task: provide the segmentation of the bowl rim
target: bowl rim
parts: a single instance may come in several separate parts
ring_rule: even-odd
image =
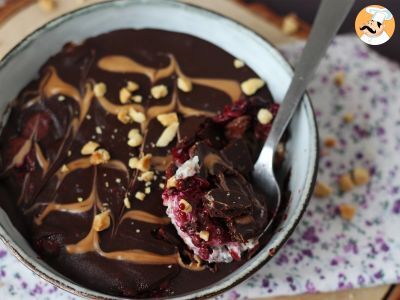
[[[61,26],[64,22],[74,18],[76,16],[107,7],[136,3],[143,4],[158,4],[174,6],[179,9],[189,9],[195,13],[207,14],[211,17],[222,19],[243,30],[249,35],[267,45],[276,57],[280,59],[280,63],[292,77],[294,70],[292,66],[276,47],[270,41],[259,34],[249,27],[229,17],[222,14],[194,4],[173,0],[107,0],[100,2],[94,3],[65,13],[46,23],[24,37],[0,59],[0,71],[17,56],[20,52],[28,47],[39,36],[48,30]],[[56,278],[52,277],[36,267],[34,262],[30,262],[27,253],[16,244],[9,233],[0,221],[0,238],[11,251],[16,258],[29,269],[41,278],[65,291],[80,297],[91,299],[127,299],[123,297],[110,295],[90,289],[72,281],[71,279],[66,280],[61,277],[65,275],[55,274],[51,271]],[[317,176],[319,157],[319,137],[317,123],[314,108],[308,93],[306,91],[303,97],[307,118],[312,123],[311,130],[311,140],[315,140],[312,146],[316,146],[311,152],[309,164],[312,169],[312,174],[309,180],[309,189],[303,192],[303,197],[302,205],[299,209],[291,228],[278,241],[274,249],[276,253],[286,242],[292,234],[300,221],[310,201]],[[218,295],[228,290],[242,282],[251,276],[267,263],[274,256],[270,254],[260,260],[255,266],[245,272],[239,272],[246,267],[246,263],[241,266],[229,275],[212,284],[200,289],[174,297],[161,298],[164,299],[189,299],[210,297]],[[225,279],[237,276],[231,283],[224,284]],[[210,290],[212,287],[222,285],[221,287],[214,290]]]

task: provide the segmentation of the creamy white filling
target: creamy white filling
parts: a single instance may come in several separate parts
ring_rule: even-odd
[[[199,164],[199,160],[198,156],[194,156],[194,157],[186,161],[180,166],[176,172],[175,177],[177,179],[183,179],[194,176],[195,174],[199,172],[200,168]]]

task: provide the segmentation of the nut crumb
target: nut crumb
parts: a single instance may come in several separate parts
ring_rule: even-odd
[[[322,198],[329,197],[332,193],[333,191],[331,187],[327,184],[323,182],[319,181],[317,181],[314,191],[314,196],[318,198]]]
[[[126,88],[122,88],[119,93],[119,98],[121,103],[123,104],[127,104],[129,101],[131,97],[131,92]]]
[[[95,83],[93,91],[96,97],[102,97],[106,94],[107,90],[107,88],[105,84],[101,82],[96,84]]]
[[[139,85],[136,82],[132,81],[128,81],[127,84],[126,89],[130,92],[134,92],[138,90],[139,89]]]
[[[129,168],[134,169],[136,169],[138,165],[139,159],[135,157],[131,157],[133,158],[130,158],[128,163],[129,167]]]
[[[135,198],[141,201],[142,201],[146,198],[144,197],[147,195],[142,192],[138,191],[137,193],[136,191]]]
[[[235,59],[233,63],[234,67],[237,69],[243,68],[245,65],[245,64],[242,60],[238,59]]]
[[[241,88],[244,94],[248,96],[252,96],[253,95],[261,88],[265,85],[265,83],[262,79],[256,78],[251,78],[241,83]]]
[[[172,123],[172,124],[165,128],[161,135],[158,139],[156,143],[156,146],[159,147],[166,147],[169,143],[173,141],[178,131],[179,125],[179,123],[177,122]]]
[[[176,176],[174,176],[170,177],[167,181],[167,188],[169,189],[175,187],[176,187],[177,183],[177,181],[175,177]]]
[[[164,189],[165,185],[164,183],[160,183],[159,186],[159,188]]]
[[[345,113],[343,116],[343,121],[347,124],[352,123],[354,121],[354,117],[353,113]]]
[[[67,165],[65,164],[63,164],[61,168],[61,173],[65,173],[69,172],[69,169]]]
[[[177,81],[177,85],[180,90],[187,93],[191,91],[192,91],[193,87],[192,83],[188,78],[184,77],[179,77]]]
[[[44,12],[49,12],[53,11],[56,7],[56,2],[53,0],[38,0],[38,4],[41,10],[46,11]]]
[[[178,118],[177,114],[175,112],[171,113],[161,114],[157,116],[157,120],[165,127],[167,127],[170,125],[179,121]]]
[[[143,136],[140,134],[138,129],[132,129],[128,134],[128,142],[127,142],[130,147],[137,147],[141,145],[143,141]]]
[[[324,141],[324,145],[329,148],[333,148],[336,147],[337,143],[336,139],[332,137],[327,137]]]
[[[125,108],[124,108],[120,110],[117,115],[118,120],[122,122],[123,124],[127,124],[131,122],[131,118],[129,114],[129,109]]]
[[[283,33],[287,35],[291,35],[296,33],[298,32],[300,28],[300,24],[296,15],[292,13],[287,15],[286,15],[283,20],[281,30],[282,28]]]
[[[187,213],[193,212],[192,211],[192,207],[190,203],[184,199],[181,199],[179,202],[179,208],[183,211]]]
[[[96,126],[95,130],[98,135],[101,135],[102,134],[102,130],[100,126]]]
[[[261,108],[258,112],[257,114],[257,118],[260,123],[264,125],[268,124],[272,121],[273,117],[273,115],[269,110],[265,108]]]
[[[353,169],[352,173],[353,181],[355,185],[363,185],[367,184],[370,180],[370,175],[368,170],[364,168],[360,167],[357,167]]]
[[[133,97],[132,95],[132,100],[136,103],[141,103],[143,98],[141,95],[134,95]]]
[[[150,171],[146,171],[142,173],[138,178],[139,181],[150,182],[152,179],[153,181],[154,176],[154,172]]]
[[[83,197],[78,197],[77,200],[79,202],[83,202]]]
[[[150,194],[151,192],[151,188],[150,187],[146,187],[145,190],[145,194]]]
[[[160,99],[166,97],[168,94],[168,90],[166,86],[164,85],[158,85],[151,88],[151,93],[152,97],[156,99]]]
[[[152,155],[150,154],[145,154],[138,162],[136,168],[137,169],[143,172],[149,171],[151,165],[151,161]]]
[[[342,192],[347,192],[353,189],[354,185],[351,177],[349,174],[345,174],[341,176],[340,175],[339,182],[339,186]]]
[[[91,141],[89,141],[82,147],[81,152],[82,155],[91,155],[96,149],[100,147],[100,146],[97,142]]]
[[[205,230],[202,230],[201,232],[200,230],[199,237],[205,241],[208,241],[209,239],[209,232]]]
[[[145,117],[144,113],[137,111],[133,108],[130,108],[129,111],[129,115],[133,121],[138,123],[140,124],[146,121],[146,115]]]
[[[339,87],[343,86],[345,79],[345,75],[344,71],[338,71],[334,76],[334,82],[337,87]]]
[[[355,215],[356,213],[356,209],[354,206],[347,204],[340,204],[339,207],[340,214],[342,218],[348,221],[351,221]]]
[[[57,99],[58,101],[62,102],[66,100],[66,97],[63,95],[59,95]]]
[[[107,210],[103,212],[99,214],[98,214],[94,217],[93,224],[93,229],[98,232],[102,231],[106,229],[110,226],[110,218],[109,214],[110,212],[111,211]]]
[[[91,154],[90,161],[91,164],[93,165],[97,165],[105,163],[109,161],[110,159],[110,155],[108,151],[104,149],[99,149],[97,150]]]
[[[127,197],[125,197],[123,201],[124,205],[127,209],[130,209],[131,208],[131,204],[129,198]]]

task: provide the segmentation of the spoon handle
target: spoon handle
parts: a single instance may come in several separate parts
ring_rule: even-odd
[[[295,68],[295,73],[291,83],[282,103],[266,142],[270,149],[275,149],[299,104],[306,89],[315,72],[316,69],[321,59],[325,54],[326,50],[345,18],[348,14],[355,0],[323,0],[320,6],[316,17],[313,24],[309,38],[300,58]]]

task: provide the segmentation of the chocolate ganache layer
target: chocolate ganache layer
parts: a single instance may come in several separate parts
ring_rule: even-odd
[[[1,156],[0,203],[16,226],[42,258],[55,269],[80,284],[105,293],[130,297],[156,297],[181,294],[207,286],[232,273],[268,241],[268,233],[257,242],[230,257],[227,263],[203,259],[212,253],[212,249],[202,256],[187,247],[166,213],[162,198],[168,180],[184,161],[194,156],[207,166],[207,154],[218,153],[223,175],[210,187],[204,207],[209,207],[215,228],[228,228],[234,237],[224,237],[224,241],[245,241],[262,232],[262,226],[269,220],[267,199],[259,196],[251,185],[251,171],[277,109],[266,86],[250,68],[221,49],[205,41],[188,35],[158,30],[127,30],[107,33],[87,40],[79,45],[70,43],[45,63],[38,78],[27,85],[10,105],[10,114],[0,137]],[[241,204],[222,187],[227,185],[243,192],[246,200]],[[180,162],[182,144],[193,147],[190,155]],[[247,218],[240,218],[240,211],[245,211]],[[207,240],[215,234],[207,231]]]

